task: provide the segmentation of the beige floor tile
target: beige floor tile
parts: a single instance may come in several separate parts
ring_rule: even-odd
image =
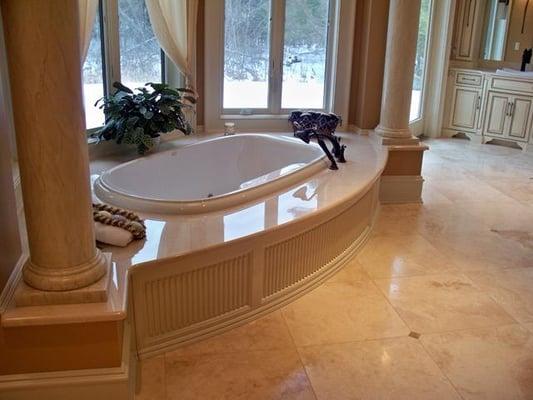
[[[472,272],[467,274],[473,281],[478,286],[487,293],[513,317],[520,322],[533,322],[533,268],[515,268],[500,271],[488,272]]]
[[[294,348],[294,344],[284,320],[283,319],[279,310],[278,310],[259,319],[239,327],[237,327],[208,339],[187,346],[181,347],[169,354],[178,356],[179,355],[220,354],[246,351],[269,350],[289,348]]]
[[[499,231],[492,231],[488,224],[484,225],[481,221],[468,215],[463,215],[462,220],[458,220],[454,223],[445,222],[440,218],[445,218],[445,214],[439,214],[436,210],[424,220],[424,224],[420,230],[422,235],[448,258],[459,268],[466,271],[484,271],[492,269],[498,270],[507,268],[522,267],[533,267],[533,247],[523,246],[529,242],[520,232],[510,232],[503,229]]]
[[[394,310],[372,282],[354,282],[349,284],[343,283],[327,283],[285,307],[282,312],[291,333],[297,346],[320,344],[403,336],[410,332]]]
[[[522,325],[524,326],[524,327],[533,333],[533,323],[526,323]]]
[[[316,399],[302,364],[295,349],[203,355],[166,355],[167,400],[264,400],[309,400]]]
[[[491,186],[479,179],[473,177],[462,178],[456,179],[446,179],[436,178],[430,181],[437,191],[451,201],[456,203],[466,201],[476,201],[481,198],[490,199],[493,201],[507,201],[512,199],[511,197],[506,195],[497,189]]]
[[[328,282],[337,283],[349,283],[362,281],[366,281],[370,280],[369,276],[363,268],[361,264],[354,258],[345,266],[328,280]]]
[[[422,225],[424,205],[420,204],[405,204],[400,205],[382,205],[380,208],[380,212],[376,222],[373,228],[373,235],[388,234],[412,234],[418,232],[418,227]]]
[[[423,187],[422,196],[422,200],[424,204],[436,204],[451,205],[454,203],[444,195],[438,190],[438,185],[434,185],[431,181],[426,181],[428,182],[424,182]]]
[[[480,226],[486,226],[492,230],[512,231],[514,230],[518,231],[533,232],[533,210],[518,201],[513,200],[504,202],[487,201],[487,199],[480,199],[480,201],[472,202],[464,202],[463,206],[465,210],[479,221]]]
[[[465,400],[484,400],[533,399],[533,334],[517,324],[493,329],[455,332],[446,334],[422,336],[421,340],[424,346]]]
[[[410,234],[408,235],[385,235],[373,236],[358,256],[357,259],[371,278],[384,278],[421,275],[450,272],[457,272],[457,268],[432,245],[419,234]]]
[[[316,394],[319,400],[384,399],[402,400],[433,399],[451,400],[460,398],[454,389],[417,340],[408,338],[306,347],[298,348]]]
[[[530,177],[526,177],[516,178],[512,176],[507,176],[502,178],[496,179],[491,179],[488,184],[501,192],[514,199],[521,201],[526,201],[530,202],[533,201],[533,180],[530,179]]]
[[[135,398],[137,400],[164,400],[166,391],[165,384],[164,356],[159,356],[154,358],[141,361],[140,375],[137,379],[137,388]]]
[[[497,303],[473,284],[471,280],[460,274],[441,274],[375,281],[411,330],[420,333],[442,332],[461,329],[477,328],[507,324],[514,321]]]

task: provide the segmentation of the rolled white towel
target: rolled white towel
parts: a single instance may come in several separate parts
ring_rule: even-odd
[[[95,236],[97,241],[108,244],[116,246],[124,247],[128,245],[133,239],[132,233],[124,229],[117,227],[103,224],[99,222],[95,222]]]

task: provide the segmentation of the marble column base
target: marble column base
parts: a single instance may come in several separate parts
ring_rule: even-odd
[[[96,254],[93,259],[83,264],[59,269],[41,267],[32,263],[30,258],[24,267],[23,272],[24,281],[30,286],[37,289],[45,291],[65,291],[79,289],[91,285],[99,280],[106,272],[106,266],[109,262],[99,249],[96,249]]]
[[[375,132],[381,136],[389,138],[408,138],[412,137],[411,131],[410,131],[409,127],[405,128],[389,128],[380,124],[375,128]]]
[[[95,261],[90,264],[92,268],[88,269],[86,274],[81,275],[85,278],[90,276],[94,283],[85,286],[77,289],[65,289],[63,290],[51,289],[40,290],[27,284],[27,279],[28,263],[23,270],[24,281],[19,282],[15,294],[15,302],[17,307],[28,306],[46,305],[69,304],[92,303],[106,302],[111,273],[111,254],[98,252],[96,258],[98,262]],[[51,281],[55,283],[59,282],[64,283],[65,276]],[[75,276],[71,278],[74,282],[79,283],[80,281],[79,277]],[[35,278],[34,272],[30,272],[30,277]],[[47,279],[48,277],[37,276],[40,279]],[[96,276],[96,282],[92,276]]]

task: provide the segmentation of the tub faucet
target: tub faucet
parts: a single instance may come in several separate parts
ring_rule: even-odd
[[[294,135],[306,143],[309,143],[311,139],[315,138],[322,149],[330,161],[331,163],[329,169],[334,170],[338,170],[338,166],[335,159],[336,158],[338,162],[345,163],[346,161],[344,154],[346,146],[340,144],[340,138],[336,136],[327,134],[320,133],[315,129],[306,129],[297,131]],[[330,151],[324,141],[326,138],[333,146],[332,150]]]

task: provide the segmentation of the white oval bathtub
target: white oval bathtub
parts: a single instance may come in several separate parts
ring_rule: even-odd
[[[97,197],[103,201],[121,207],[146,212],[188,214],[211,211],[223,208],[228,208],[259,197],[290,185],[327,167],[324,154],[317,144],[306,144],[296,138],[263,134],[240,134],[207,140],[177,149],[154,154],[125,163],[106,171],[95,181],[94,190]]]

